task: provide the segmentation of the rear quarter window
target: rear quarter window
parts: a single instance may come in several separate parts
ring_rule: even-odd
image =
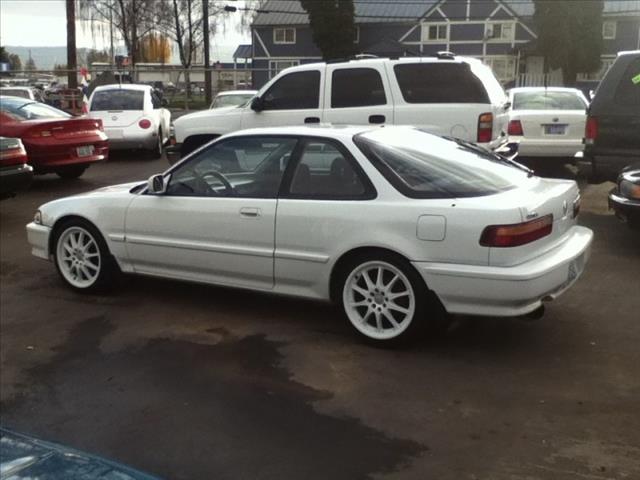
[[[615,102],[622,105],[627,105],[640,106],[640,58],[637,58],[632,61],[625,71],[617,87],[614,99]]]
[[[472,71],[467,63],[446,63],[434,62],[430,63],[398,64],[394,66],[394,72],[404,100],[409,103],[490,103],[488,94],[482,82]]]

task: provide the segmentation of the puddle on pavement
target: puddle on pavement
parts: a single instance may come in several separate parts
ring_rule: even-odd
[[[84,320],[70,331],[67,341],[57,349],[53,361],[29,370],[31,390],[2,405],[2,422],[4,426],[111,458],[172,479],[235,479],[239,478],[284,479],[362,479],[374,474],[395,471],[427,449],[415,442],[390,438],[352,418],[337,418],[317,413],[312,406],[313,402],[332,397],[330,393],[316,390],[292,380],[288,372],[279,366],[282,356],[279,352],[280,343],[271,341],[260,335],[238,338],[221,328],[209,333],[219,343],[201,344],[181,340],[153,339],[143,346],[108,354],[100,353],[100,341],[115,328],[103,316]]]

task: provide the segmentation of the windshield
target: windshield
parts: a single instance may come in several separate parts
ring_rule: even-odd
[[[243,105],[249,101],[255,95],[251,94],[239,94],[237,95],[220,95],[214,99],[211,105],[211,109],[226,107],[237,106]]]
[[[18,120],[29,120],[55,118],[69,118],[71,115],[48,105],[42,103],[17,99],[2,98],[0,101],[0,110]]]
[[[517,166],[510,165],[507,160],[489,153],[482,153],[462,143],[438,137],[416,129],[397,130],[382,129],[355,136],[354,142],[371,162],[398,191],[411,198],[447,198],[485,196],[515,188],[518,183],[527,178],[528,173]]]
[[[113,89],[111,90],[102,90],[94,93],[91,105],[91,111],[140,111],[144,109],[144,91],[139,90]]]
[[[550,91],[536,91],[532,92],[520,92],[514,94],[513,110],[585,110],[587,106],[584,100],[576,93],[572,92]]]

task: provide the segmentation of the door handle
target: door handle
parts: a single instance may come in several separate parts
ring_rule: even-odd
[[[260,214],[260,209],[258,208],[248,207],[244,207],[240,209],[240,215],[247,217],[251,217],[254,218],[259,216]]]
[[[372,115],[370,116],[369,117],[369,123],[374,124],[380,124],[385,123],[386,119],[387,118],[383,115]]]
[[[315,124],[320,123],[320,118],[318,117],[307,117],[304,119],[304,123],[307,124]]]

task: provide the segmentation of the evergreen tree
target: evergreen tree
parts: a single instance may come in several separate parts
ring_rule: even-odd
[[[348,58],[356,52],[354,43],[355,33],[354,18],[355,14],[353,0],[301,0],[301,4],[308,14],[314,42],[321,51],[325,60]]]

